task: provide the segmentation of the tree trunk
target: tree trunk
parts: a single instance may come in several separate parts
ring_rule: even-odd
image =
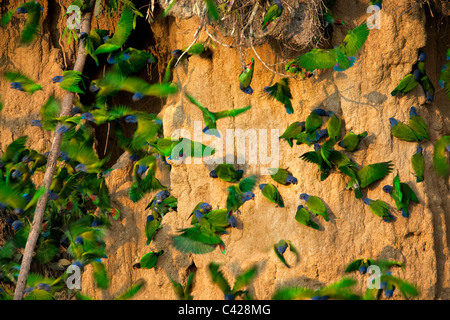
[[[46,191],[37,203],[33,221],[27,241],[22,261],[14,296],[14,300],[23,300],[23,294],[30,269],[33,254],[39,235],[47,203],[49,190],[53,179],[61,144],[63,134],[57,132],[61,125],[59,123],[54,134],[52,145],[48,158],[46,170],[43,181]],[[73,71],[83,72],[86,59],[86,55],[83,41],[79,39],[79,47]],[[95,0],[91,0],[89,10],[83,16],[81,24],[81,32],[90,33],[93,8],[95,4]],[[62,108],[60,116],[68,116],[72,110],[74,93],[68,91],[63,98]]]

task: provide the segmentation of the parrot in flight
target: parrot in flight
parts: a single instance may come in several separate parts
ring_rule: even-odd
[[[288,114],[293,114],[294,110],[292,106],[291,99],[293,98],[289,87],[289,78],[282,78],[282,79],[278,81],[278,82],[271,86],[267,86],[264,88],[264,92],[270,97],[278,101],[284,105]]]
[[[449,155],[450,153],[450,135],[444,135],[434,144],[433,165],[435,169],[438,174],[444,177],[448,176],[450,173]]]
[[[22,30],[20,42],[23,44],[28,45],[34,40],[37,35],[39,31],[39,27],[40,19],[42,15],[44,8],[40,5],[38,1],[29,1],[10,11],[0,17],[0,27],[5,27],[15,13],[22,14],[27,14],[27,18],[24,29]]]
[[[204,120],[206,125],[202,132],[209,134],[219,137],[221,136],[217,128],[216,123],[220,119],[228,117],[235,117],[249,110],[251,107],[250,105],[242,108],[237,109],[233,109],[222,111],[216,112],[212,112],[208,109],[202,106],[195,98],[188,94],[185,94],[188,99],[202,111]]]
[[[21,91],[29,93],[30,95],[39,90],[42,90],[42,86],[38,84],[32,80],[22,73],[17,71],[7,71],[3,73],[3,75],[10,83],[10,87],[19,91]]]
[[[326,69],[332,68],[336,71],[343,71],[351,67],[354,63],[356,59],[354,56],[362,47],[367,39],[370,31],[365,22],[354,29],[349,31],[340,45],[332,49],[314,49],[296,58],[295,61],[298,66],[307,70]]]

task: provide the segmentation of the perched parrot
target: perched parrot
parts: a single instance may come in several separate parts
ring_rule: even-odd
[[[257,181],[257,176],[251,176],[238,181],[240,182],[227,188],[228,193],[227,202],[227,208],[228,212],[235,212],[240,213],[239,208],[247,201],[254,199],[254,194],[252,191],[256,185]]]
[[[289,87],[289,78],[282,78],[282,79],[278,81],[278,82],[271,86],[267,86],[264,88],[264,92],[270,97],[278,101],[284,105],[288,114],[292,114],[294,111],[292,106],[291,99],[293,98]]]
[[[327,114],[329,117],[329,119],[327,123],[327,132],[330,139],[332,139],[335,143],[339,140],[341,136],[342,121],[343,120],[338,117],[337,117],[335,113],[331,111],[328,111]]]
[[[337,47],[333,49],[314,49],[300,56],[295,59],[297,65],[302,68],[309,70],[324,69],[332,68],[336,71],[343,71],[351,67],[354,63],[356,59],[354,56],[362,47],[367,39],[369,34],[369,30],[365,22],[354,29],[349,31],[341,44]]]
[[[274,181],[280,184],[284,185],[297,184],[298,182],[297,178],[294,177],[287,169],[279,168],[269,168],[268,170],[271,177]]]
[[[388,222],[392,221],[394,217],[392,215],[389,210],[389,207],[386,202],[383,201],[378,199],[379,200],[372,200],[368,198],[364,198],[363,201],[366,205],[368,205],[371,212],[376,215],[382,218],[383,221]]]
[[[310,213],[303,205],[299,205],[297,208],[296,214],[295,216],[295,220],[301,224],[312,228],[316,230],[317,230],[319,229],[319,225],[312,220],[311,217]]]
[[[296,145],[305,144],[309,146],[317,142],[323,138],[323,137],[328,136],[328,131],[325,127],[325,129],[317,129],[311,132],[304,131],[297,135],[295,138],[297,140]]]
[[[391,131],[392,136],[404,141],[414,142],[418,142],[420,140],[419,139],[413,129],[407,125],[401,122],[400,122],[394,118],[389,119],[390,123]]]
[[[293,140],[295,140],[297,136],[305,130],[305,122],[300,122],[296,121],[289,125],[287,129],[284,132],[279,138],[279,139],[283,139],[287,141],[291,148],[293,147]]]
[[[266,13],[263,20],[262,25],[262,30],[265,30],[270,23],[274,21],[279,17],[281,16],[283,11],[283,7],[281,3],[281,0],[274,0],[269,8]]]
[[[424,157],[422,151],[422,147],[417,147],[417,151],[413,154],[411,158],[411,162],[414,173],[416,177],[416,182],[418,183],[423,181],[424,180],[425,162]]]
[[[240,90],[244,92],[244,93],[251,94],[253,93],[253,90],[251,86],[250,87],[253,78],[254,68],[254,64],[255,62],[253,58],[251,58],[251,63],[247,64],[245,68],[242,72],[239,77],[239,86]]]
[[[250,105],[242,108],[237,109],[233,109],[222,111],[216,112],[212,112],[208,109],[202,106],[195,98],[188,94],[185,94],[187,98],[202,111],[204,120],[206,125],[203,131],[204,133],[214,135],[220,138],[220,134],[217,128],[216,123],[220,119],[228,117],[235,117],[249,110],[251,107]]]
[[[419,80],[419,84],[420,84],[425,94],[426,98],[426,103],[430,103],[433,102],[435,90],[434,86],[430,79],[427,75],[423,75]]]
[[[404,95],[414,89],[419,83],[419,81],[421,77],[421,73],[417,66],[414,66],[412,72],[403,77],[399,84],[397,86],[391,93],[392,96],[403,95]]]
[[[365,131],[359,134],[356,134],[352,132],[348,132],[338,144],[341,147],[345,149],[350,152],[351,152],[355,151],[359,149],[359,145],[362,140],[363,139],[368,135],[367,131]]]
[[[291,241],[283,239],[273,245],[273,249],[277,257],[285,266],[289,268],[291,267],[287,262],[284,256],[284,252],[285,253],[287,248],[289,247],[290,251],[291,251],[295,254],[297,263],[299,259],[299,255],[297,250],[293,245]]]
[[[155,267],[159,257],[164,253],[164,250],[160,250],[156,252],[152,251],[151,251],[147,253],[143,256],[141,258],[138,266],[137,266],[134,268],[150,269]]]
[[[395,202],[398,211],[402,211],[402,217],[409,217],[409,204],[411,200],[416,203],[420,203],[416,195],[409,185],[405,183],[400,182],[398,173],[393,180],[393,186],[385,185],[382,190],[389,194]]]
[[[410,108],[409,119],[409,125],[411,129],[412,129],[419,140],[420,142],[424,139],[428,140],[430,139],[428,129],[426,124],[423,118],[417,114],[415,106]]]
[[[260,184],[259,187],[261,191],[265,198],[274,203],[279,207],[282,208],[284,207],[284,202],[281,195],[278,190],[273,184],[269,183],[265,184]]]
[[[311,196],[305,193],[302,193],[299,198],[307,202],[306,203],[307,209],[317,216],[318,215],[322,216],[325,220],[325,221],[329,221],[329,217],[324,203],[319,197],[315,196]]]
[[[317,109],[312,110],[310,114],[308,116],[305,121],[305,130],[307,133],[311,133],[322,126],[323,122],[322,116],[327,116],[326,111],[320,108],[315,108]]]
[[[243,174],[243,170],[235,170],[233,166],[233,165],[224,163],[226,164],[219,164],[215,169],[210,172],[210,177],[214,178],[218,178],[224,181],[233,183],[237,182],[242,178]]]

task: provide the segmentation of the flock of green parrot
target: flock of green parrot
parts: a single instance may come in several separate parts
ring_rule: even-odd
[[[51,186],[43,223],[33,262],[48,265],[59,277],[53,278],[31,273],[28,278],[25,299],[55,299],[64,288],[68,275],[65,271],[68,266],[83,268],[91,264],[96,285],[103,290],[110,286],[104,260],[108,258],[105,237],[111,222],[120,218],[120,211],[112,205],[105,179],[112,169],[108,167],[109,156],[99,157],[94,147],[93,126],[107,123],[113,126],[118,145],[129,153],[133,168],[133,182],[129,190],[129,198],[136,203],[152,192],[157,192],[145,209],[149,211],[144,227],[147,246],[151,244],[163,224],[162,220],[166,214],[177,211],[177,200],[156,177],[159,160],[170,170],[171,166],[167,161],[215,154],[213,149],[199,142],[186,139],[178,140],[163,136],[163,122],[157,115],[135,110],[129,106],[113,105],[110,100],[121,91],[130,94],[133,103],[147,96],[166,97],[179,93],[180,88],[171,81],[172,73],[179,63],[186,64],[192,56],[200,55],[207,49],[204,44],[196,43],[186,48],[174,50],[161,83],[150,84],[136,75],[148,65],[157,64],[156,58],[150,53],[126,46],[127,39],[135,28],[137,16],[143,16],[130,0],[121,0],[124,6],[114,33],[94,28],[89,34],[81,32],[76,39],[84,44],[87,54],[97,64],[110,66],[101,79],[90,79],[82,73],[68,70],[52,78],[52,82],[63,90],[83,95],[88,90],[95,94],[95,104],[87,106],[74,97],[72,114],[60,117],[61,103],[52,95],[40,109],[40,119],[32,120],[30,124],[47,131],[58,131],[63,137],[56,170]],[[386,201],[364,198],[363,190],[387,176],[393,169],[392,161],[370,164],[360,168],[348,155],[359,150],[361,141],[367,136],[367,132],[342,134],[342,119],[332,112],[316,107],[303,122],[292,122],[279,138],[291,146],[303,144],[315,147],[298,158],[317,165],[321,182],[335,171],[350,179],[346,187],[386,223],[394,220]],[[0,247],[0,299],[12,299],[12,286],[16,281],[37,201],[47,191],[33,182],[35,172],[45,172],[48,156],[26,146],[28,136],[22,136],[8,145],[0,159],[0,216],[10,227],[11,237]],[[226,246],[221,236],[237,225],[237,218],[246,202],[254,199],[259,176],[244,176],[243,170],[235,170],[232,164],[220,164],[208,174],[229,184],[226,208],[213,210],[210,204],[201,201],[191,211],[191,226],[180,230],[172,238],[172,246],[183,253],[206,254],[218,248],[225,254]],[[398,262],[357,259],[348,266],[346,274],[357,270],[363,275],[371,264],[383,267],[382,286],[359,296],[350,289],[357,281],[347,278],[317,290],[302,288],[281,288],[273,295],[273,299],[379,299],[382,291],[389,299],[396,287],[407,298],[419,295],[414,286],[390,274],[390,267],[403,265]],[[367,24],[363,23],[348,33],[340,45],[332,49],[313,49],[286,64],[285,71],[305,80],[322,68],[340,72],[352,67],[356,60],[355,55],[363,46],[369,35]],[[244,288],[257,276],[257,266],[252,267],[237,277],[233,287],[229,284],[216,263],[210,262],[209,269],[213,281],[223,291],[225,299],[252,298]],[[37,37],[43,8],[37,1],[30,1],[8,12],[0,18],[0,27],[4,27],[16,13],[28,15],[20,41],[27,46]],[[393,138],[418,143],[430,139],[426,123],[412,106],[408,125],[393,118],[389,119]],[[433,102],[434,88],[425,71],[425,54],[421,52],[411,72],[402,79],[391,95],[405,94],[421,83],[427,102]],[[321,229],[313,217],[321,216],[326,221],[330,220],[325,203],[318,196],[301,193],[300,198],[305,203],[298,206],[295,216],[297,223],[316,230]],[[259,184],[261,195],[282,209],[285,201],[275,184],[287,186],[297,184],[297,178],[285,168],[272,168],[268,170],[274,183]],[[217,121],[227,117],[235,117],[252,109],[250,105],[243,108],[214,112],[205,107],[190,94],[183,92],[187,99],[201,110],[205,124],[203,133],[220,136]],[[401,182],[398,173],[391,184],[383,187],[404,217],[410,216],[410,202],[420,202],[409,184]],[[263,89],[268,97],[282,103],[289,115],[294,113],[289,77]],[[44,88],[22,72],[8,69],[2,74],[12,88],[31,95]],[[450,136],[443,136],[435,145],[433,163],[439,175],[448,176],[450,170],[447,158],[450,150]],[[251,86],[255,65],[253,57],[238,77],[239,87],[246,95],[255,92]],[[272,247],[276,256],[288,269],[293,264],[284,257],[287,248],[299,259],[298,251],[290,240],[282,239]],[[265,13],[262,25],[263,32],[284,13],[281,0],[274,0]],[[425,163],[421,146],[410,159],[418,184],[424,180]],[[132,269],[154,269],[163,250],[147,252]],[[193,272],[184,286],[170,279],[178,299],[192,299]],[[334,1],[324,1],[323,25],[344,25],[343,21],[334,17],[331,11]],[[219,9],[213,1],[205,0],[205,7],[212,21],[219,21]],[[131,299],[144,285],[138,281],[116,299]],[[439,83],[450,98],[449,73],[444,65]],[[118,0],[106,0],[105,11],[118,9]],[[88,6],[85,0],[75,0],[74,4],[85,10]],[[134,126],[134,133],[130,136],[124,133],[124,126]],[[96,1],[95,14],[100,15],[103,1]],[[76,299],[92,299],[77,292]],[[382,0],[369,2],[381,8]],[[165,16],[176,1],[172,2],[162,15]],[[4,107],[0,96],[0,110]],[[446,59],[450,60],[450,49]]]

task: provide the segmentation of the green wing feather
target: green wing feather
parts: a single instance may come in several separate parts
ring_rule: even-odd
[[[221,290],[224,294],[228,294],[232,292],[231,288],[224,276],[222,272],[219,269],[220,265],[216,263],[212,262],[208,266],[212,280]]]
[[[391,161],[387,161],[389,162],[384,162],[373,164],[368,165],[364,167],[357,172],[357,175],[360,181],[360,188],[364,188],[377,181],[383,178],[391,172],[393,165]]]
[[[273,294],[272,299],[273,300],[296,300],[309,299],[313,297],[314,295],[314,290],[308,288],[298,287],[286,287],[288,288],[283,288],[279,289]]]
[[[354,29],[349,31],[343,41],[339,47],[340,51],[347,57],[355,55],[362,47],[367,39],[370,31],[368,27],[366,22],[364,22]]]
[[[142,289],[145,284],[145,281],[141,279],[132,284],[130,288],[123,293],[116,297],[114,300],[128,300],[132,298]]]
[[[41,117],[41,123],[42,129],[46,130],[53,131],[56,129],[57,121],[55,120],[59,115],[61,110],[61,106],[54,96],[50,96],[46,103],[42,106],[40,111]]]
[[[243,192],[249,192],[253,190],[256,185],[258,179],[257,176],[251,176],[246,178],[245,178],[240,181],[237,186],[240,191]]]
[[[250,104],[249,106],[243,107],[244,108],[233,109],[217,112],[215,112],[211,113],[213,114],[215,119],[218,120],[222,118],[229,117],[235,117],[238,115],[247,111],[251,108]]]
[[[94,55],[96,56],[100,54],[112,52],[119,49],[124,45],[130,35],[133,28],[133,19],[134,21],[133,11],[126,5],[124,9],[123,9],[121,17],[118,23],[114,34],[111,39],[107,39],[104,44],[101,45],[95,50]]]
[[[243,273],[236,277],[236,279],[233,288],[232,287],[232,292],[236,292],[244,288],[251,283],[252,280],[256,277],[257,273],[257,266],[254,266],[247,270]]]
[[[102,289],[107,289],[109,286],[109,280],[107,276],[106,268],[104,264],[99,262],[93,261],[92,263],[94,279],[97,286]]]
[[[295,59],[296,64],[303,68],[308,70],[323,69],[333,68],[336,64],[336,52],[333,50],[317,49],[313,49],[306,53]]]

